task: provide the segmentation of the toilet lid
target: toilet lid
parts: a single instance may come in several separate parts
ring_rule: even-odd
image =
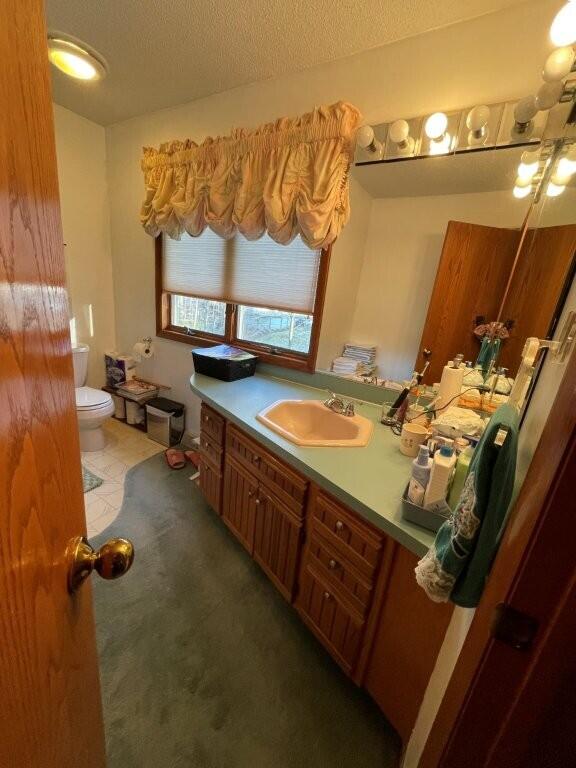
[[[78,410],[87,409],[92,409],[106,405],[112,401],[111,395],[104,391],[89,387],[80,387],[75,389],[76,397],[76,406]]]

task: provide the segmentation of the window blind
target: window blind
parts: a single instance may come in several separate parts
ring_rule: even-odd
[[[280,246],[266,234],[256,241],[249,241],[239,234],[231,240],[224,240],[207,228],[199,238],[185,234],[179,242],[164,235],[163,268],[163,288],[167,292],[240,304],[311,314],[314,308],[320,261],[321,251],[311,251],[298,237],[288,246]]]

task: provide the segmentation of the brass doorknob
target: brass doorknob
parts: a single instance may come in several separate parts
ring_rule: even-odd
[[[67,553],[68,567],[68,592],[75,592],[94,570],[103,578],[109,580],[118,578],[126,573],[130,568],[134,559],[134,547],[129,540],[121,538],[113,538],[103,544],[96,552],[85,537],[76,537],[70,541]]]

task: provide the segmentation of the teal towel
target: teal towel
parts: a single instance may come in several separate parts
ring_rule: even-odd
[[[468,473],[460,498],[454,512],[438,531],[434,544],[416,567],[416,580],[433,601],[444,602],[449,599],[459,606],[473,607],[478,604],[493,560],[497,551],[514,487],[518,438],[518,413],[512,406],[503,405],[492,416],[470,462]],[[501,447],[494,443],[500,429],[506,430],[506,436]]]

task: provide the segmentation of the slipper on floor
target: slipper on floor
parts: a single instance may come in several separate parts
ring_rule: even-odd
[[[177,449],[169,448],[164,453],[165,457],[168,464],[172,469],[182,469],[186,464],[186,458],[183,451]]]
[[[183,452],[187,460],[191,462],[195,467],[199,467],[200,453],[197,451],[192,451],[188,450]]]

